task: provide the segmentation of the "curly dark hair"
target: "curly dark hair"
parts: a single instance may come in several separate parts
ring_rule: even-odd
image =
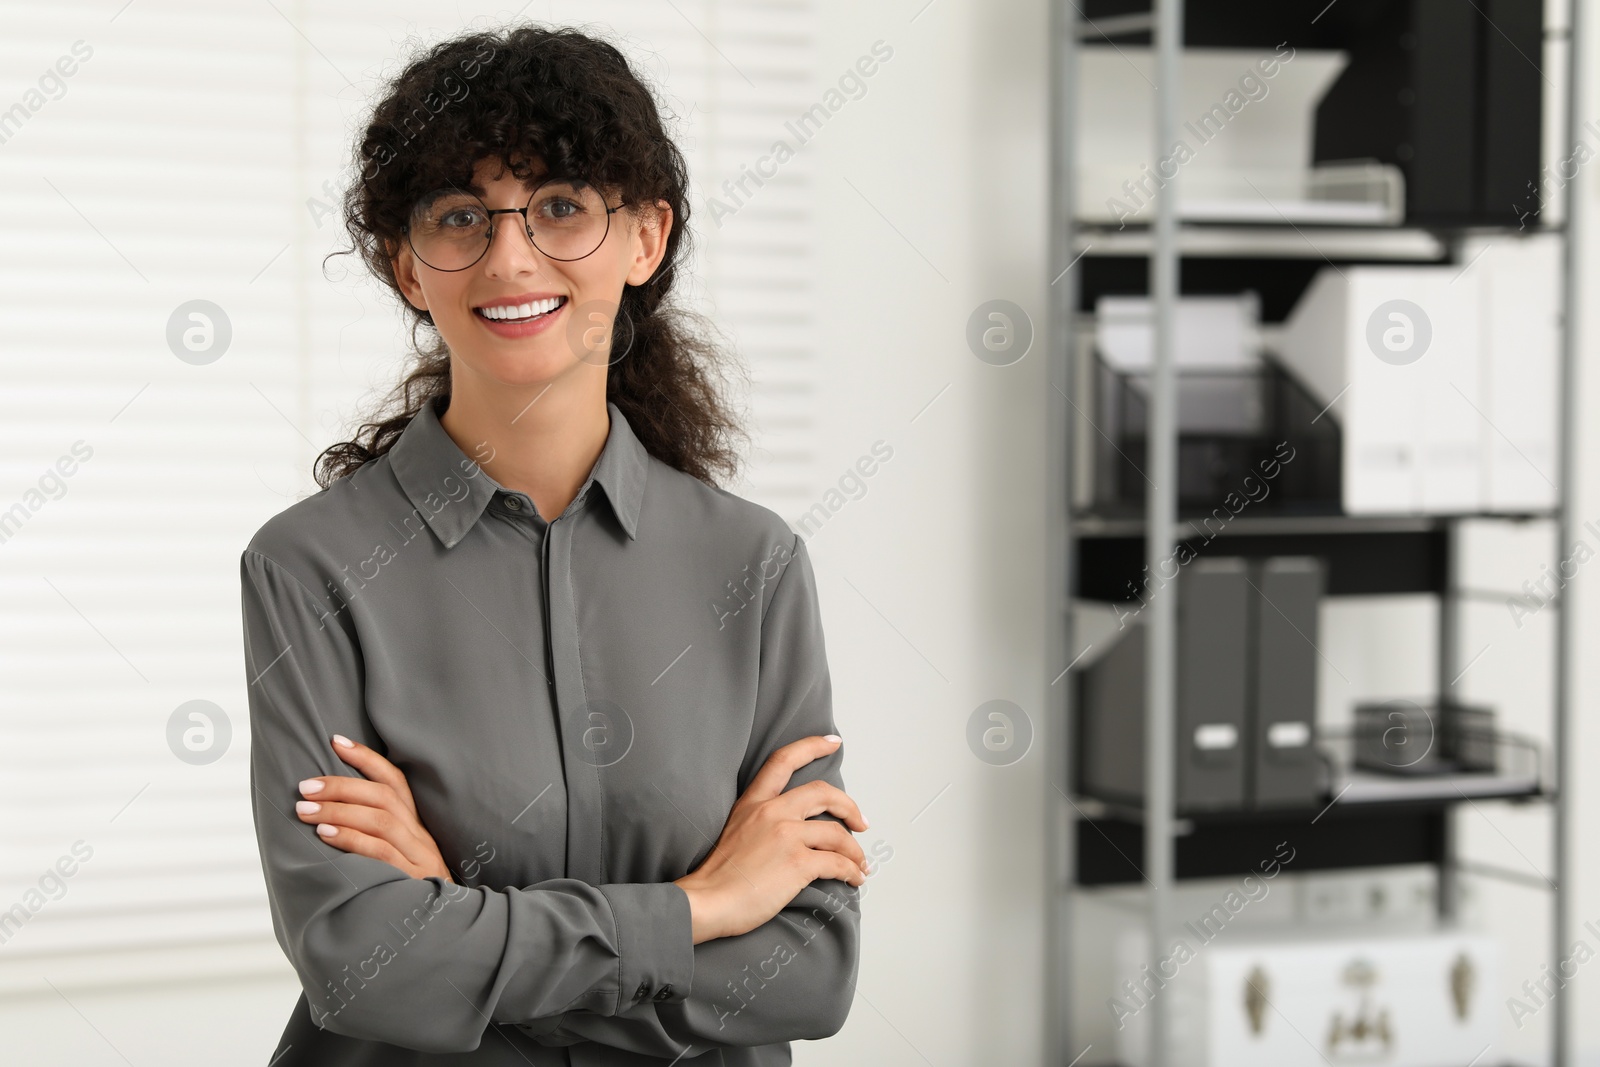
[[[606,390],[650,455],[711,485],[717,473],[732,477],[739,462],[734,440],[745,434],[719,394],[719,374],[737,364],[711,337],[705,318],[666,300],[691,246],[687,170],[682,155],[664,130],[655,98],[618,48],[596,35],[567,27],[519,26],[497,32],[474,32],[436,43],[411,59],[374,106],[356,152],[356,171],[343,195],[343,222],[354,246],[331,255],[359,254],[369,270],[391,290],[410,319],[414,366],[352,440],[332,445],[317,457],[313,475],[322,489],[388,451],[423,405],[450,392],[450,355],[428,312],[412,307],[397,284],[392,261],[413,205],[421,195],[446,185],[467,186],[479,161],[496,155],[519,181],[529,177],[531,159],[540,159],[550,175],[582,176],[600,187],[619,190],[625,205],[670,204],[673,220],[661,265],[647,282],[624,287],[614,334],[634,338],[626,355],[609,366]]]

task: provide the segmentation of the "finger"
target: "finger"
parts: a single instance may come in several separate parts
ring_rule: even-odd
[[[841,742],[837,735],[813,735],[780,747],[771,754],[746,789],[744,796],[755,801],[766,800],[781,794],[795,771],[809,762],[836,751]]]
[[[385,802],[404,810],[397,795],[391,786],[364,778],[345,775],[328,775],[302,781],[299,785],[300,792],[306,797],[319,800],[326,799],[365,803],[376,807]]]
[[[304,822],[321,825],[325,824],[335,826],[341,830],[348,828],[385,842],[414,864],[423,865],[429,860],[431,849],[420,839],[404,819],[382,809],[353,804],[301,801],[296,804],[296,815]]]
[[[390,864],[411,877],[420,877],[420,869],[413,864],[387,841],[348,827],[322,824],[317,831],[320,838],[326,843],[345,852],[366,856]]]
[[[852,834],[838,823],[807,821],[802,824],[801,840],[811,849],[829,851],[842,855],[858,867],[864,869],[865,853]]]
[[[868,824],[856,803],[847,793],[827,781],[816,780],[796,787],[782,794],[777,800],[783,813],[792,818],[807,819],[826,812],[839,818],[851,829],[859,832],[868,829]]]
[[[331,775],[302,781],[299,785],[301,796],[320,802],[343,802],[382,808],[400,816],[416,818],[415,813],[402,800],[389,785],[365,779],[341,775]]]
[[[367,779],[385,784],[393,789],[406,805],[415,813],[415,805],[405,776],[392,762],[372,748],[338,734],[332,738],[332,748],[340,758],[363,774]]]
[[[840,854],[824,850],[813,850],[808,855],[807,869],[813,880],[818,879],[834,879],[856,886],[862,885],[867,877],[861,867]]]

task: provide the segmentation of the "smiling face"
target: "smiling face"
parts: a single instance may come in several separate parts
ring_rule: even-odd
[[[592,253],[574,260],[552,259],[531,243],[519,215],[495,214],[488,248],[474,264],[458,270],[440,270],[420,260],[408,240],[402,240],[394,260],[396,279],[413,307],[428,310],[451,355],[453,377],[460,385],[464,372],[488,385],[520,386],[550,384],[565,376],[599,375],[602,387],[607,364],[623,354],[610,354],[609,330],[625,286],[648,282],[663,258],[672,221],[671,206],[659,201],[654,211],[637,212],[627,206],[610,214],[604,239]],[[536,163],[527,182],[520,181],[494,156],[477,162],[470,190],[491,210],[524,207],[543,178],[543,165]],[[557,242],[542,235],[566,224],[575,209],[565,198],[551,199],[541,194],[527,212],[542,245],[564,255]],[[446,226],[456,235],[487,220],[475,218],[477,210],[453,211],[429,213],[435,233]],[[599,213],[620,202],[615,192],[589,192]],[[413,216],[413,240],[420,240],[419,221]],[[429,253],[429,258],[445,266],[443,256]]]

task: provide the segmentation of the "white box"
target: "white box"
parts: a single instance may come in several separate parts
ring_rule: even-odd
[[[1188,927],[1179,933],[1193,953],[1185,962],[1166,965],[1164,974],[1176,974],[1158,988],[1148,977],[1142,980],[1167,1005],[1173,1067],[1323,1067],[1357,1062],[1374,1067],[1460,1067],[1473,1061],[1498,1040],[1499,1017],[1491,992],[1498,988],[1498,946],[1486,936],[1455,931],[1379,936],[1346,933],[1306,937],[1223,929],[1205,943]],[[1118,998],[1128,1011],[1116,1036],[1116,1059],[1129,1067],[1144,1067],[1148,1062],[1150,1003],[1121,987]],[[1127,934],[1117,942],[1118,986],[1154,962],[1146,953],[1143,932]]]
[[[1280,355],[1341,424],[1343,442],[1342,507],[1350,514],[1458,513],[1478,511],[1483,505],[1481,466],[1480,324],[1476,278],[1457,267],[1351,266],[1321,270],[1286,322]]]
[[[1483,353],[1481,390],[1485,417],[1479,422],[1483,454],[1487,457],[1482,478],[1486,511],[1509,512],[1544,510],[1554,508],[1559,480],[1558,464],[1561,243],[1555,234],[1539,234],[1524,236],[1467,236],[1460,251],[1469,276],[1477,275]]]
[[[1173,362],[1176,369],[1248,371],[1259,367],[1261,342],[1259,296],[1249,291],[1233,296],[1180,297],[1175,304],[1173,326]],[[1154,301],[1143,296],[1102,296],[1097,299],[1095,316],[1096,348],[1108,367],[1122,374],[1150,374],[1154,363]]]
[[[1495,235],[1464,238],[1460,266],[1331,266],[1321,269],[1285,323],[1278,355],[1340,423],[1343,435],[1343,507],[1351,514],[1433,513],[1518,513],[1552,508],[1557,494],[1560,243],[1555,235]]]

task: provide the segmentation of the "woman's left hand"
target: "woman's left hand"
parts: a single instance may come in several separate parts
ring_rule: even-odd
[[[361,773],[363,778],[335,775],[306,779],[298,784],[304,799],[295,804],[301,821],[315,825],[323,840],[336,848],[386,862],[414,878],[439,877],[453,884],[454,878],[433,838],[421,822],[409,786],[402,772],[377,751],[336,734],[332,746],[341,759]]]

